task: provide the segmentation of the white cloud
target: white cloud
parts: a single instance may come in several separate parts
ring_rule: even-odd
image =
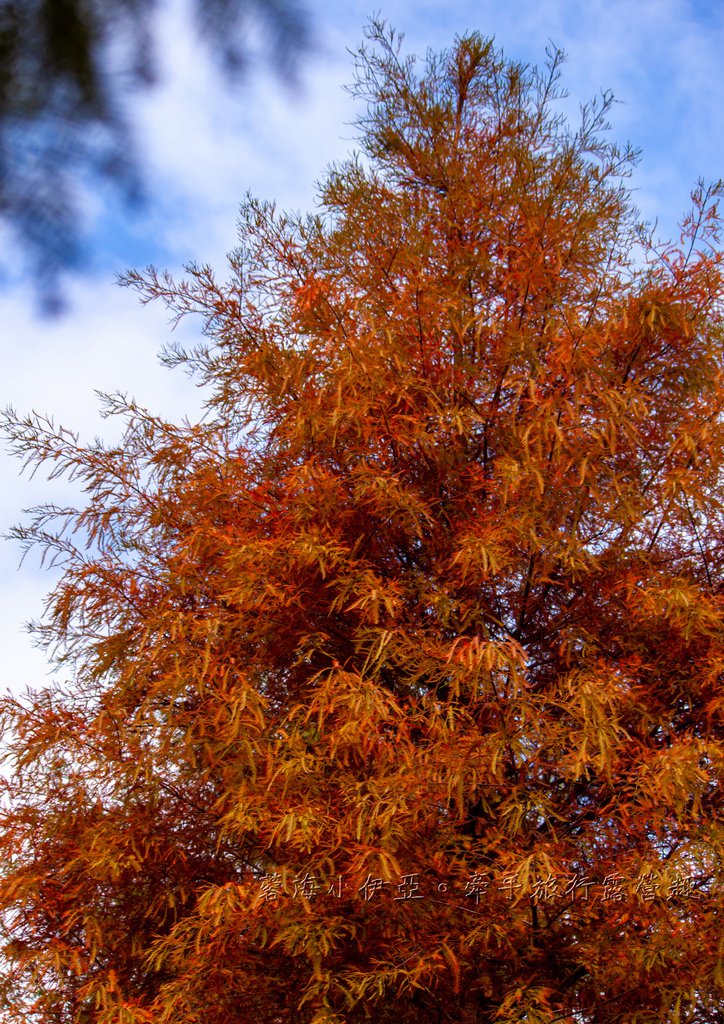
[[[158,364],[157,354],[163,341],[169,337],[167,318],[161,306],[141,307],[135,294],[108,281],[78,282],[69,290],[70,315],[40,323],[28,314],[29,296],[22,293],[4,301],[3,374],[0,405],[13,405],[21,416],[33,411],[51,415],[56,422],[81,433],[81,441],[90,442],[97,434],[111,441],[120,437],[120,424],[101,419],[96,391],[124,392],[160,415],[175,420],[200,413],[200,395],[191,381],[178,371],[172,373]],[[0,687],[30,682],[29,676],[40,683],[42,659],[23,632],[23,622],[40,615],[44,597],[55,575],[39,568],[37,555],[29,555],[18,574],[19,545],[4,542],[0,547],[0,623],[3,657],[0,667]],[[45,502],[74,504],[79,498],[78,488],[60,479],[49,482],[42,468],[33,479],[19,477],[20,461],[5,455],[0,462],[0,530],[4,533],[23,518],[22,509]],[[194,333],[190,322],[184,330]]]
[[[167,30],[165,60],[168,76],[166,88],[148,94],[137,110],[141,147],[152,169],[156,189],[164,195],[153,227],[161,229],[174,252],[187,252],[200,263],[213,257],[217,263],[236,242],[234,230],[239,203],[248,189],[263,198],[275,198],[281,207],[312,205],[313,183],[328,162],[343,155],[350,147],[339,138],[350,115],[350,101],[341,88],[350,67],[340,38],[324,41],[314,63],[308,64],[298,87],[293,92],[261,68],[254,78],[233,87],[225,83],[213,65],[198,58],[198,46],[190,33],[174,28]]]

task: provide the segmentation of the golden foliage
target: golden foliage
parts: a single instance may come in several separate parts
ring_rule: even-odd
[[[657,246],[638,223],[624,180],[636,156],[601,139],[610,98],[585,109],[575,132],[554,115],[560,55],[551,53],[547,75],[510,62],[475,34],[419,68],[400,54],[398,37],[372,22],[372,48],[360,51],[356,92],[368,105],[358,124],[364,155],[328,172],[318,217],[293,218],[248,199],[228,285],[196,266],[180,285],[153,272],[127,281],[180,315],[200,313],[206,340],[195,351],[168,350],[166,360],[190,366],[208,391],[204,424],[173,426],[116,397],[106,401],[127,423],[122,445],[86,447],[48,421],[7,415],[6,430],[21,457],[82,481],[88,500],[81,510],[42,509],[17,535],[64,566],[40,632],[73,683],[2,703],[3,738],[14,773],[6,787],[0,896],[6,939],[0,1001],[10,1024],[278,1024],[591,1022],[714,1022],[722,999],[722,625],[722,271],[715,189],[696,189],[679,245]]]

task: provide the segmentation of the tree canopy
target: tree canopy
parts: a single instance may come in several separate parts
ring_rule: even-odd
[[[37,630],[69,682],[3,702],[4,740],[11,768],[2,813],[0,905],[6,938],[0,1000],[10,1024],[282,1024],[404,1024],[669,1024],[721,1022],[724,952],[721,933],[723,728],[722,279],[717,187],[697,187],[678,242],[659,244],[640,222],[627,181],[637,155],[606,140],[609,95],[586,107],[575,130],[558,114],[560,54],[552,51],[544,71],[515,63],[476,33],[420,63],[403,54],[400,36],[374,20],[356,61],[360,151],[323,178],[316,215],[286,215],[251,197],[245,202],[228,282],[195,265],[180,284],[152,270],[125,279],[145,300],[162,299],[176,317],[200,314],[204,333],[196,349],[168,346],[164,359],[195,374],[208,399],[201,423],[170,424],[121,396],[106,396],[107,413],[125,418],[123,443],[86,445],[47,419],[8,412],[5,429],[20,457],[82,481],[87,499],[78,509],[41,507],[15,535],[64,569]]]

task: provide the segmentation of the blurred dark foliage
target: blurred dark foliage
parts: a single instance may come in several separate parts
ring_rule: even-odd
[[[163,4],[156,0],[0,0],[0,218],[10,230],[13,251],[0,254],[0,272],[5,278],[12,262],[32,272],[43,307],[50,312],[62,304],[59,284],[63,272],[81,266],[87,255],[78,192],[80,183],[95,179],[111,183],[129,203],[143,198],[143,173],[125,108],[135,89],[151,87],[157,80],[155,55],[164,38],[155,39],[155,15]],[[310,46],[307,13],[297,0],[193,0],[192,10],[199,39],[230,79],[238,79],[249,63],[252,39],[264,33],[266,59],[289,82],[293,81],[299,55]]]

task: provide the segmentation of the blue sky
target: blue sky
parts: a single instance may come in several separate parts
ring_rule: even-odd
[[[88,440],[99,434],[112,439],[115,426],[99,419],[96,390],[126,392],[159,414],[175,419],[198,414],[201,400],[191,381],[158,366],[157,353],[170,334],[164,309],[139,306],[136,295],[115,286],[115,273],[151,262],[178,275],[185,261],[210,262],[224,277],[225,254],[235,246],[238,205],[247,190],[284,208],[310,209],[326,166],[352,150],[354,103],[341,87],[352,80],[351,49],[357,49],[371,7],[353,0],[337,5],[315,2],[311,7],[318,50],[304,59],[298,88],[287,90],[263,67],[252,73],[244,87],[232,92],[200,57],[180,0],[166,0],[161,22],[163,85],[133,101],[133,116],[153,200],[140,214],[122,209],[105,191],[91,188],[86,197],[94,257],[90,271],[67,284],[68,311],[54,322],[38,318],[30,282],[20,279],[0,296],[0,405],[47,413]],[[406,35],[406,49],[419,53],[448,46],[456,35],[474,29],[494,38],[509,57],[541,65],[549,41],[568,53],[562,83],[571,93],[564,107],[575,123],[579,104],[610,88],[620,102],[612,114],[613,138],[642,148],[642,159],[631,182],[641,213],[669,237],[689,204],[689,193],[699,176],[709,180],[724,176],[724,75],[719,54],[724,53],[724,4],[700,0],[510,0],[436,3],[395,1],[374,9]],[[48,680],[46,660],[23,630],[23,622],[39,616],[53,577],[30,555],[20,570],[18,546],[5,542],[0,545],[0,690],[42,685]],[[20,477],[18,461],[0,454],[0,531],[6,532],[27,506],[48,500],[62,504],[76,497],[70,484]],[[178,329],[191,340],[198,326],[189,321]]]

